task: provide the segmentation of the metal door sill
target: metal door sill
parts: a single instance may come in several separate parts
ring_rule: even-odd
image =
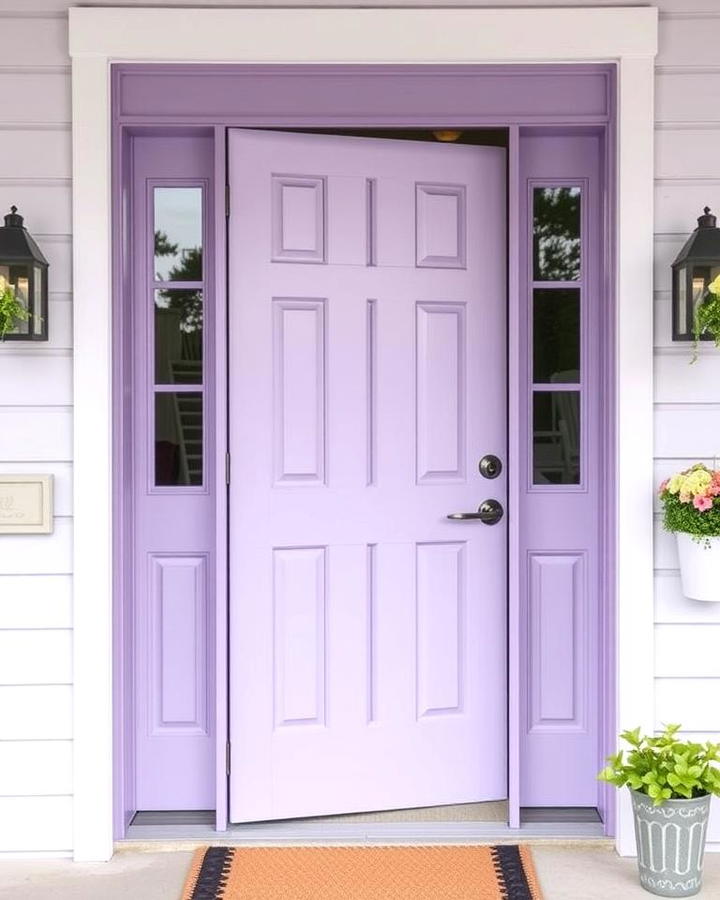
[[[361,844],[480,844],[508,842],[577,842],[610,842],[600,821],[564,821],[524,822],[518,829],[496,822],[468,822],[346,823],[278,822],[254,823],[230,826],[226,831],[218,832],[211,823],[176,822],[137,824],[130,825],[125,839],[117,843],[117,849],[151,845],[158,849],[157,845],[164,843],[234,845]]]

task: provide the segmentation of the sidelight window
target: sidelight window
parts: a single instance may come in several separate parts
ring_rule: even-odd
[[[531,187],[532,221],[531,308],[529,326],[531,330],[530,353],[532,448],[532,483],[537,486],[580,485],[582,478],[582,402],[583,380],[582,335],[584,276],[582,261],[582,188],[576,185],[544,185]]]
[[[203,272],[203,232],[204,228],[203,187],[198,185],[163,185],[152,188],[152,247],[154,263],[150,287],[150,325],[153,336],[154,362],[151,369],[154,425],[154,483],[156,487],[201,487],[204,482],[204,328],[206,287]]]

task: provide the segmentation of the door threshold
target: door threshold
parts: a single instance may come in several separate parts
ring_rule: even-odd
[[[213,823],[205,813],[205,821],[201,821],[202,814],[189,813],[184,821],[181,813],[141,813],[128,828],[126,838],[116,843],[117,849],[140,849],[146,844],[155,849],[162,843],[237,845],[358,844],[446,844],[450,843],[479,844],[510,842],[576,841],[611,842],[605,837],[603,825],[598,816],[586,815],[584,820],[565,821],[556,811],[542,810],[549,814],[545,821],[523,821],[518,829],[501,822],[429,822],[355,823],[299,821],[266,822],[232,825],[225,831],[216,831]],[[530,818],[537,819],[537,810]]]

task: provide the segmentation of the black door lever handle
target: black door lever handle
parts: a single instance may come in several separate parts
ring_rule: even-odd
[[[481,504],[476,512],[453,513],[448,515],[447,518],[454,521],[479,520],[488,525],[494,525],[502,519],[504,512],[502,505],[497,500],[486,500]]]

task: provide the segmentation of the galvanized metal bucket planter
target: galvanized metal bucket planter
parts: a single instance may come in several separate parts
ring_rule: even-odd
[[[641,885],[651,893],[666,897],[687,897],[697,894],[701,890],[703,861],[710,804],[710,795],[688,800],[682,799],[668,800],[656,808],[646,794],[631,789],[637,845],[639,874]]]

